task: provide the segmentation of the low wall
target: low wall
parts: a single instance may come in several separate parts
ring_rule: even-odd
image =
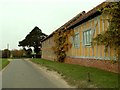
[[[99,59],[95,60],[97,59],[82,58],[76,58],[66,57],[65,59],[65,63],[74,64],[78,64],[82,66],[93,67],[94,67],[105,70],[117,73],[119,72],[120,74],[118,67],[118,63],[117,62],[115,63],[111,62],[111,60],[97,60]]]

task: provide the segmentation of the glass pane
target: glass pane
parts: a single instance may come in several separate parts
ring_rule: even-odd
[[[87,41],[86,39],[88,45],[89,43],[89,31],[87,31]]]
[[[87,32],[85,32],[85,46],[87,43]]]
[[[88,32],[88,46],[90,43],[90,29]]]
[[[83,36],[83,41],[85,46],[86,42],[86,37],[84,36],[86,36],[84,31]]]
[[[92,36],[91,37],[92,34],[91,29],[90,31],[90,42],[91,44]]]

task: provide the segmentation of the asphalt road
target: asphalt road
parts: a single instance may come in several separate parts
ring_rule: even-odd
[[[40,69],[38,69],[32,64],[25,60],[20,59],[16,59],[12,61],[11,62],[5,69],[4,71],[3,69],[2,76],[2,88],[66,88],[66,87],[57,81],[57,83],[54,82],[56,82],[53,78],[52,82],[49,78],[48,79],[46,75],[43,75],[45,74],[41,72]]]

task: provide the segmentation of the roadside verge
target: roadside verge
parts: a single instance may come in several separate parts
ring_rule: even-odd
[[[48,68],[47,69],[51,71],[52,70],[56,71],[57,72],[61,75],[63,79],[67,81],[69,84],[70,85],[76,86],[78,88],[118,88],[119,84],[118,86],[118,75],[119,74],[110,72],[95,68],[82,66],[78,65],[69,64],[56,62],[48,60],[42,59],[31,59],[31,61],[35,63],[40,64],[40,66],[44,66]]]
[[[42,74],[52,82],[59,87],[68,88],[76,88],[72,86],[71,86],[64,80],[60,74],[55,71],[51,70],[50,70],[44,66],[43,66],[39,64],[37,64],[33,62],[30,60],[23,59],[34,66],[38,69],[41,70],[39,71],[43,73]]]

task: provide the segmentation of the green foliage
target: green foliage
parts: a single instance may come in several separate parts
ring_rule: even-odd
[[[11,62],[6,59],[2,59],[2,69],[7,66],[7,65]]]
[[[24,50],[20,49],[22,50],[19,50],[15,49],[11,51],[11,54],[13,58],[19,58],[23,57],[24,53]]]
[[[75,65],[63,63],[54,62],[50,60],[38,59],[33,59],[30,61],[32,61],[43,66],[45,66],[50,70],[54,70],[58,72],[69,84],[74,85],[80,88],[118,88],[119,84],[118,83],[118,74],[102,70],[96,68],[88,67],[77,65]],[[88,83],[88,74],[89,73],[90,80]]]
[[[5,48],[2,52],[2,58],[10,58],[10,54],[11,54],[10,50],[6,49]]]
[[[104,15],[108,15],[111,17],[107,20],[109,21],[109,26],[108,30],[102,33],[97,35],[94,39],[98,45],[104,45],[106,48],[106,52],[107,50],[107,49],[108,46],[116,49],[117,51],[120,46],[120,2],[112,2],[110,3],[106,3],[108,4],[107,7],[105,7],[102,11]]]
[[[54,34],[54,38],[55,46],[53,47],[54,53],[55,53],[57,57],[57,61],[62,62],[64,62],[65,56],[66,58],[66,53],[71,46],[71,44],[68,39],[69,32],[67,31],[63,32],[65,31],[59,31]]]
[[[42,45],[41,42],[43,39],[47,37],[47,35],[41,32],[43,31],[41,30],[37,27],[35,27],[25,38],[24,40],[20,41],[18,46],[23,46],[25,49],[25,46],[30,47],[34,47],[34,50],[37,55],[41,50]]]
[[[26,53],[25,57],[30,58],[32,57],[31,52],[32,54],[32,49],[31,48],[25,49],[27,48],[23,48]]]

